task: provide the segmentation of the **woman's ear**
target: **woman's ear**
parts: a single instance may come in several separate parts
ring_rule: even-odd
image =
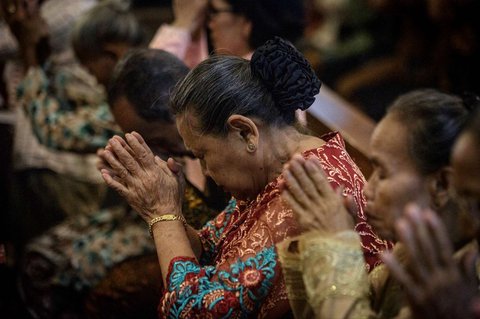
[[[438,209],[444,207],[448,203],[451,198],[451,189],[453,181],[453,169],[449,166],[447,166],[434,173],[430,177],[429,186],[429,190],[432,202],[433,208]]]
[[[259,131],[256,123],[251,119],[247,117],[240,115],[235,114],[228,117],[227,123],[229,134],[233,134],[244,142],[245,142],[247,151],[253,152],[257,149],[259,140]]]

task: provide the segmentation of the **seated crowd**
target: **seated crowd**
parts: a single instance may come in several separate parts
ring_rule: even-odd
[[[6,102],[16,115],[11,205],[8,214],[7,251],[0,241],[0,265],[11,259],[17,269],[14,281],[22,311],[12,316],[26,318],[287,318],[480,318],[479,263],[480,195],[480,100],[474,93],[461,96],[420,86],[399,96],[388,105],[371,136],[368,155],[373,169],[368,177],[355,162],[339,130],[319,136],[308,130],[305,113],[321,91],[321,74],[295,46],[305,33],[307,0],[172,0],[173,22],[161,25],[150,42],[127,0],[61,0],[27,1],[6,0],[1,2],[0,54],[9,49],[3,71],[6,82]],[[434,11],[436,1],[427,1]]]

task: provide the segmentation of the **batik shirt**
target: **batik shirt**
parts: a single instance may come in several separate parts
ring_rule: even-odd
[[[28,70],[27,74],[18,89],[18,98],[31,120],[34,133],[41,143],[49,147],[61,150],[79,152],[94,152],[99,148],[105,146],[109,138],[121,132],[115,123],[106,100],[105,92],[95,79],[76,63],[58,66],[53,69],[36,67]]]
[[[218,216],[203,227],[199,233],[203,246],[203,253],[201,259],[177,257],[170,262],[165,290],[159,306],[160,317],[175,318],[276,318],[284,316],[290,310],[285,285],[276,250],[275,245],[286,238],[298,235],[301,231],[292,211],[280,198],[283,176],[281,175],[265,187],[255,200],[233,202]],[[353,195],[359,207],[364,207],[365,201],[362,191],[365,180],[360,171],[346,151],[344,143],[339,134],[331,133],[323,138],[327,141],[322,147],[303,152],[305,158],[312,156],[318,157],[333,188],[343,185],[346,193]],[[377,262],[379,252],[388,244],[377,237],[365,221],[363,209],[359,209],[357,228],[363,240],[362,245],[365,255],[373,266]]]

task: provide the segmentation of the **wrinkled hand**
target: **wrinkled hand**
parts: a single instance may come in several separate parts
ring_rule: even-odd
[[[462,268],[453,260],[453,248],[445,228],[437,215],[429,209],[422,210],[415,205],[408,205],[403,216],[396,224],[396,232],[406,251],[408,259],[407,265],[402,264],[395,256],[388,252],[382,253],[382,258],[393,276],[403,285],[411,307],[414,318],[421,319],[435,318],[440,319],[464,319],[473,318],[473,302],[477,288],[477,282],[475,267],[476,252],[467,253],[461,263]]]
[[[108,144],[107,146],[104,150],[103,148],[98,149],[96,153],[97,157],[96,167],[98,171],[102,172],[102,170],[107,170],[108,172],[107,174],[113,177],[115,175],[112,169],[108,163],[103,157],[106,149],[109,148],[109,151],[111,151],[111,148]]]
[[[193,39],[197,36],[203,28],[205,24],[208,6],[208,0],[173,0],[173,10],[175,19],[173,23],[174,26],[186,29],[189,31]]]
[[[108,143],[104,149],[101,148],[97,150],[96,154],[98,157],[98,159],[96,163],[96,167],[98,171],[102,172],[102,170],[106,170],[111,177],[112,177],[116,176],[112,168],[109,163],[105,160],[104,155],[105,155],[105,151],[108,151],[113,152],[113,147],[109,144]],[[123,139],[117,137],[113,137],[116,138],[118,142],[122,144],[122,145],[127,151],[130,155],[134,156],[135,154],[131,148]],[[132,134],[136,134],[138,133],[134,133]]]
[[[112,138],[104,150],[99,151],[102,163],[106,166],[100,170],[107,185],[114,189],[127,200],[131,207],[140,214],[143,219],[148,222],[153,218],[165,214],[174,214],[181,215],[181,207],[185,183],[181,167],[171,158],[166,162],[154,155],[141,136],[137,132],[125,135],[126,141],[118,136]]]
[[[301,155],[294,155],[291,160],[287,165],[283,173],[285,180],[285,186],[281,196],[290,206],[297,217],[301,225],[307,229],[315,229],[326,232],[337,232],[354,228],[354,224],[352,216],[356,215],[356,207],[351,197],[346,204],[345,198],[342,195],[342,188],[337,189],[337,193],[332,189],[317,158],[312,157],[305,160]]]

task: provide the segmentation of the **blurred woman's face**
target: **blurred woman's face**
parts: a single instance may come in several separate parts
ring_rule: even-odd
[[[410,202],[415,202],[424,208],[430,204],[430,197],[427,185],[427,178],[418,172],[413,159],[409,153],[407,142],[409,134],[408,129],[394,116],[388,115],[380,121],[373,133],[370,144],[371,161],[373,166],[373,172],[365,189],[365,195],[367,200],[366,213],[368,222],[383,239],[394,240],[394,225],[396,221],[402,214],[405,205]]]
[[[232,9],[226,0],[211,0],[209,6],[208,29],[209,27],[212,44],[215,50],[219,53],[229,54],[237,56],[244,56],[251,52],[254,48],[250,48],[248,41],[251,33],[251,22],[241,15],[232,12]]]
[[[87,60],[82,60],[81,63],[92,75],[96,77],[97,81],[102,85],[107,86],[112,75],[115,67],[117,63],[131,47],[131,46],[125,43],[108,43],[103,46],[102,53],[98,55]]]
[[[186,114],[177,116],[176,122],[178,130],[183,139],[186,148],[191,151],[200,160],[203,172],[207,177],[211,177],[218,186],[228,193],[231,193],[235,198],[244,200],[254,198],[265,186],[258,178],[258,174],[254,174],[257,166],[255,159],[250,153],[246,152],[245,144],[242,137],[230,131],[226,136],[220,136],[208,134],[202,134],[198,128],[198,123],[196,117]]]

